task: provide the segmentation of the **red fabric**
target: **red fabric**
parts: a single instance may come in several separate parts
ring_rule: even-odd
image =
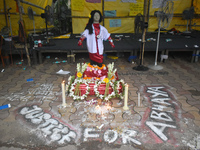
[[[104,95],[106,86],[106,84],[100,84],[98,88],[96,89],[98,90],[100,94]],[[89,83],[90,91],[89,90],[89,95],[95,95],[94,89],[94,85],[96,84],[93,83]],[[86,85],[84,84],[80,84],[81,96],[86,93]],[[122,85],[120,85],[118,90],[118,94],[122,93],[123,92],[123,88]],[[111,94],[112,93],[114,89],[113,90],[111,86],[109,86],[109,94]]]
[[[110,44],[112,48],[115,48],[115,46],[113,42],[111,37],[108,38]]]
[[[93,24],[94,28],[95,30],[96,28],[95,32],[95,35],[98,35],[100,31],[100,28],[99,23],[95,23]]]
[[[99,78],[104,76],[107,77],[108,70],[106,67],[106,70],[101,69],[101,71],[99,74],[97,69],[97,71],[93,70],[89,71],[91,70],[85,70],[84,74],[83,72],[83,78],[86,74],[87,77],[95,77]]]
[[[103,63],[103,55],[100,55],[99,52],[97,40],[97,35],[99,35],[100,31],[100,27],[98,23],[94,24],[93,25],[95,30],[95,34],[97,49],[97,53],[89,53],[89,56],[91,60],[99,63]]]
[[[104,76],[107,78],[107,71],[109,70],[105,69],[107,70],[102,70],[101,76],[99,73],[99,76],[96,72],[95,74],[93,70],[91,71],[87,71],[87,70],[83,73],[83,77],[85,77],[85,75],[88,77],[95,77],[100,78]],[[118,74],[116,70],[115,76],[116,78],[114,79],[119,80]],[[77,73],[76,71],[75,78],[77,78]]]
[[[106,86],[106,84],[100,84],[98,88],[96,89],[98,90],[100,94],[104,95]],[[89,95],[95,95],[94,89],[94,85],[96,84],[93,83],[89,83],[90,91],[89,90]],[[84,84],[80,84],[81,95],[85,94],[86,92],[86,85]],[[111,94],[112,93],[114,89],[113,90],[111,86],[109,86],[109,94]],[[122,91],[121,88],[122,90],[121,86],[119,90],[121,92]]]
[[[99,77],[97,78],[105,76],[107,77],[108,68],[106,68],[106,70],[101,69],[102,73],[101,71],[101,74],[98,74],[98,72],[95,73],[95,70],[89,71],[91,70],[85,70],[84,74],[83,72],[83,78],[86,74],[88,78],[89,77]],[[97,88],[101,95],[102,93],[104,96],[106,86],[107,85],[103,83],[101,84],[100,84],[98,88]],[[95,83],[89,83],[90,91],[89,90],[89,95],[95,95],[94,88]],[[86,85],[84,84],[80,84],[81,95],[85,94],[86,92]],[[123,89],[123,88],[120,84],[120,88],[118,89],[118,93],[121,93]],[[113,90],[111,86],[109,86],[109,94],[111,94],[114,89]],[[116,70],[115,76],[116,78],[114,79],[119,80],[117,71]],[[75,77],[77,77],[76,75],[75,73]]]
[[[81,46],[83,41],[85,38],[83,35],[79,40],[78,42],[78,46]]]

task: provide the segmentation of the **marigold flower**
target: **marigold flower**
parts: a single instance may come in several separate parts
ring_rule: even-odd
[[[104,78],[103,80],[106,84],[107,82],[108,84],[109,80],[108,78]]]
[[[77,75],[77,77],[82,77],[82,73],[80,72],[78,72]]]

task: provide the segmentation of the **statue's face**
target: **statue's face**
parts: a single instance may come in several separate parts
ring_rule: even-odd
[[[97,11],[94,15],[94,23],[99,23],[100,17],[100,15]]]

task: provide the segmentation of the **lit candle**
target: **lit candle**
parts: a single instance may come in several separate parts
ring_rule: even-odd
[[[140,93],[138,91],[138,107],[140,107]]]
[[[107,110],[110,110],[111,109],[111,105],[110,107],[108,103],[107,106]]]
[[[96,107],[96,109],[99,109],[100,108],[98,104]]]
[[[64,80],[61,84],[62,90],[62,106],[66,107],[67,106],[66,102],[65,91],[65,82]]]
[[[129,110],[129,107],[127,106],[128,100],[128,84],[126,84],[125,87],[125,92],[124,101],[124,105],[123,109],[125,110]]]

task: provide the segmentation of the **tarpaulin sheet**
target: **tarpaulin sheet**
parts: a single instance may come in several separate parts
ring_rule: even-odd
[[[106,0],[108,1],[104,1],[104,11],[116,11],[116,17],[124,17],[122,18],[105,18],[104,26],[107,28],[110,33],[134,33],[134,26],[135,14],[142,13],[143,13],[143,8],[144,0],[138,0],[126,2],[121,0],[111,0],[113,1]],[[192,0],[173,0],[174,4],[174,14],[176,14],[176,16],[172,19],[168,28],[167,29],[175,28],[180,31],[184,31],[186,30],[186,26],[174,26],[177,25],[186,25],[187,21],[182,19],[182,13],[186,8],[190,8],[192,5]],[[77,6],[75,11],[73,8],[73,5],[77,4],[72,2],[72,16],[77,16],[88,17],[91,11],[97,9],[95,10],[100,10],[102,13],[102,0],[100,4],[95,1],[90,0],[92,1],[80,0],[82,1],[81,5]],[[154,16],[154,12],[159,10],[158,5],[159,7],[158,3],[163,0],[151,0],[150,3],[150,11],[149,26],[148,31],[155,31],[158,27],[158,19]],[[84,31],[84,29],[89,19],[90,18],[73,18],[72,21],[73,34],[78,34]],[[196,13],[200,13],[200,0],[194,0],[194,4]],[[197,23],[195,24],[200,25],[200,23],[199,19],[192,19],[192,24]],[[200,27],[192,27],[192,29],[200,30]],[[113,22],[116,22],[116,25],[113,25]],[[180,16],[178,17],[177,17],[178,14]],[[117,19],[116,21],[113,19]],[[118,20],[120,19],[121,21]]]

